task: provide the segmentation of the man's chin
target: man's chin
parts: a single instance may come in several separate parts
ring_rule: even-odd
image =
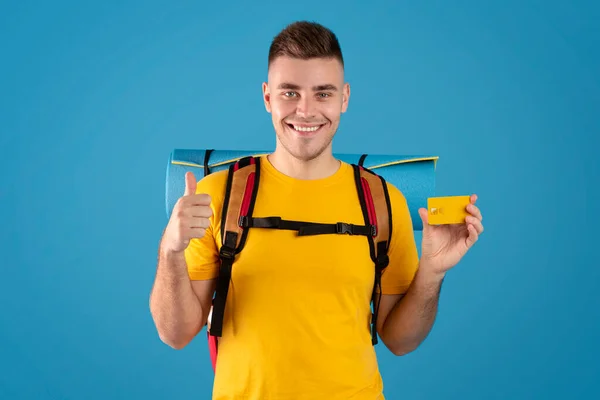
[[[279,132],[277,141],[278,145],[282,147],[284,151],[294,158],[301,161],[306,162],[312,161],[322,155],[328,149],[331,144],[333,137],[322,127],[315,133],[311,135],[306,135],[298,134],[293,128],[285,127],[283,132]]]
[[[328,147],[327,145],[315,146],[315,143],[310,143],[310,145],[306,145],[298,144],[290,146],[285,146],[287,152],[296,159],[305,162],[309,162],[314,160],[320,157],[326,151]]]

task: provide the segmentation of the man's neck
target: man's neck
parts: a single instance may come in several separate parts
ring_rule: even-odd
[[[275,151],[272,154],[268,155],[268,159],[275,169],[286,175],[296,179],[306,180],[321,179],[326,178],[337,172],[340,167],[340,161],[335,158],[332,154],[326,153],[311,161],[304,161],[296,159],[290,155]]]

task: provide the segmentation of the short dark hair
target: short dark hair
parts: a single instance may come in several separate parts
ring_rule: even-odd
[[[269,49],[268,66],[279,56],[286,56],[305,60],[313,58],[336,58],[343,66],[344,62],[340,45],[337,37],[332,31],[319,23],[307,21],[297,21],[286,26],[273,40]]]

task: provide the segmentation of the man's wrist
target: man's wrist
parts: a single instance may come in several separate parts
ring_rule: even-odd
[[[166,246],[162,247],[161,246],[160,252],[161,256],[166,260],[178,260],[182,258],[184,256],[185,250],[178,251],[173,249]]]
[[[185,255],[185,250],[177,250],[165,245],[161,245],[159,251],[159,269],[165,269],[170,271],[169,274],[176,273],[176,275],[181,275],[185,269],[186,264]]]
[[[166,259],[166,260],[179,259],[184,255],[185,249],[182,250],[174,249],[169,239],[163,235],[159,244],[159,253],[160,257]]]
[[[424,283],[429,284],[437,285],[441,284],[445,277],[446,272],[439,272],[434,265],[427,260],[422,258],[419,263],[419,267],[417,271],[418,278]]]

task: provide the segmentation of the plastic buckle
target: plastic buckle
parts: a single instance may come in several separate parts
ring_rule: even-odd
[[[385,268],[389,265],[389,256],[386,254],[379,254],[376,259],[377,261],[377,267],[381,270]]]
[[[339,222],[336,225],[336,232],[339,234],[353,234],[353,225],[351,224]]]
[[[234,259],[235,257],[235,249],[231,248],[227,246],[223,245],[220,250],[220,254],[221,258],[228,259]]]
[[[249,226],[249,217],[247,216],[242,216],[244,215],[240,216],[238,222],[238,226],[244,228]]]
[[[371,234],[373,237],[377,236],[377,229],[376,225],[370,225]]]

